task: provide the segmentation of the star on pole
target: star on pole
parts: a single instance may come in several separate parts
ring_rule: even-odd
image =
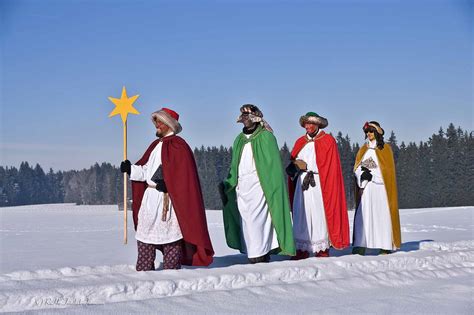
[[[136,95],[129,98],[127,95],[125,86],[123,86],[121,98],[120,99],[109,97],[107,98],[116,106],[113,111],[109,114],[109,118],[110,117],[120,114],[123,122],[123,160],[127,160],[127,119],[128,113],[139,114],[139,112],[133,107],[133,103],[138,99],[139,95]],[[127,173],[125,172],[123,173],[124,179],[123,183],[124,185],[123,201],[124,209],[124,244],[127,244],[127,180]]]
[[[133,104],[139,96],[140,95],[136,95],[129,98],[127,95],[125,85],[122,90],[121,98],[119,99],[111,97],[107,97],[111,102],[115,104],[116,107],[114,109],[109,115],[109,117],[111,117],[120,114],[123,122],[125,124],[126,122],[128,113],[135,114],[139,114],[139,113],[133,106]]]

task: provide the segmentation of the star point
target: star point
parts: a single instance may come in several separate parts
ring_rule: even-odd
[[[139,95],[135,95],[131,97],[128,97],[127,94],[125,86],[124,86],[122,90],[121,98],[119,99],[111,97],[107,97],[111,102],[115,104],[116,108],[115,106],[114,110],[109,114],[109,118],[110,117],[120,114],[123,122],[125,124],[127,117],[128,113],[135,114],[139,114],[139,112],[133,107],[133,103],[138,99]]]

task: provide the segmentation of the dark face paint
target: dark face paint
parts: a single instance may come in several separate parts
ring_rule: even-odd
[[[304,127],[306,130],[307,134],[313,137],[316,135],[319,130],[318,125],[310,123],[306,123],[305,122]]]
[[[248,113],[243,113],[241,114],[242,118],[241,121],[245,128],[252,129],[255,125],[256,123],[251,121],[251,120]]]

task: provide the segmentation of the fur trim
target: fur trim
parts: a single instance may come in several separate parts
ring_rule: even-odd
[[[152,113],[151,118],[152,116],[152,121],[158,120],[162,122],[171,128],[175,135],[182,131],[182,127],[178,121],[178,120],[173,117],[172,117],[170,113],[168,113],[167,109],[164,108]],[[179,115],[176,114],[177,118],[179,119]]]
[[[273,133],[273,130],[266,120],[263,119],[263,114],[259,108],[255,105],[251,104],[244,104],[240,109],[241,115],[238,116],[237,123],[238,123],[242,122],[244,114],[247,115],[248,119],[254,123],[258,123],[262,125],[268,131]]]
[[[315,124],[319,126],[319,129],[323,129],[327,127],[328,125],[328,120],[325,118],[315,113],[311,112],[310,112],[305,115],[301,116],[299,120],[301,127],[304,127],[305,123],[310,123]]]
[[[246,114],[251,121],[255,123],[261,122],[263,117],[263,114],[256,105],[250,104],[244,104],[240,109],[241,115],[238,117],[237,122],[242,122],[243,114]]]
[[[248,117],[252,122],[257,123],[258,123],[262,121],[262,117],[257,116],[251,113],[247,113]],[[243,118],[243,116],[241,113],[237,119],[237,123],[238,123],[242,122]]]
[[[366,122],[364,125],[363,129],[364,131],[370,127],[373,127],[379,134],[383,136],[384,135],[384,131],[378,123],[374,121],[370,121],[372,122]]]

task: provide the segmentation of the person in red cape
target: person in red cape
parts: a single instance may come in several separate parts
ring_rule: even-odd
[[[309,252],[314,253],[316,257],[329,257],[330,246],[340,250],[349,246],[349,226],[343,178],[338,149],[334,138],[322,130],[328,125],[327,119],[313,112],[309,112],[300,118],[300,125],[307,130],[305,135],[297,139],[291,153],[291,161],[286,170],[289,177],[288,183],[293,215],[293,231],[297,252],[294,259],[301,259],[309,257]]]
[[[214,252],[208,232],[204,204],[197,169],[192,151],[184,139],[176,135],[182,130],[179,120],[179,116],[174,110],[163,108],[151,114],[155,125],[157,140],[151,143],[141,159],[133,165],[127,159],[121,163],[121,171],[129,173],[132,184],[132,196],[133,200],[132,209],[138,249],[138,257],[136,267],[137,271],[155,270],[154,262],[157,249],[163,252],[163,269],[180,269],[181,265],[206,266],[212,264]]]

